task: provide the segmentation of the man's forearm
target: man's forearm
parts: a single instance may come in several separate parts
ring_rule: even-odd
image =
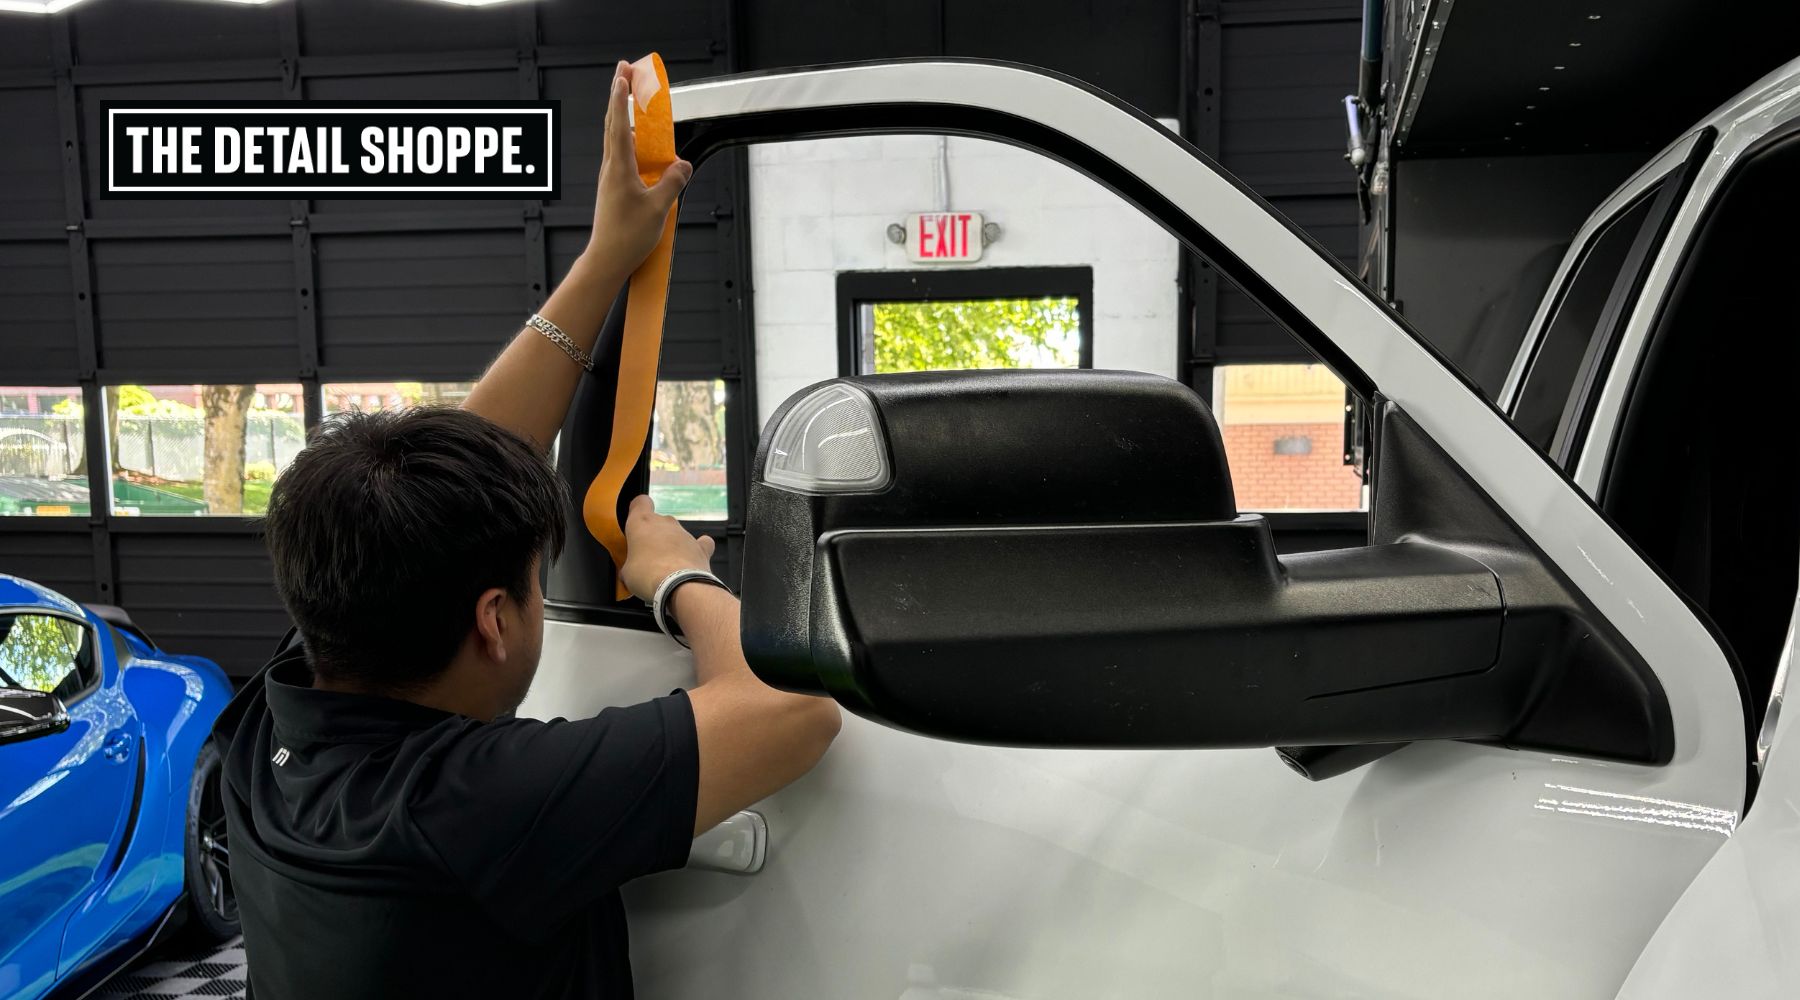
[[[583,369],[558,345],[533,328],[523,328],[486,371],[464,402],[463,407],[494,421],[548,449],[563,424]],[[563,330],[584,352],[593,353],[604,320],[629,275],[583,255],[541,308],[540,314]]]
[[[678,588],[672,596],[673,612],[694,653],[697,687],[720,683],[724,686],[737,686],[759,698],[783,703],[801,712],[837,718],[835,704],[829,698],[792,693],[768,686],[749,668],[741,646],[739,600],[728,591],[704,584],[688,583]],[[835,733],[836,725],[834,720],[829,728]]]
[[[749,673],[741,648],[739,603],[736,597],[723,589],[705,584],[688,583],[679,587],[672,596],[672,610],[694,652],[697,682],[701,684],[734,672]]]
[[[766,685],[747,667],[739,637],[739,605],[737,599],[723,589],[691,582],[679,587],[672,596],[675,614],[693,648],[698,683],[690,692],[700,759],[694,831],[696,835],[795,780],[815,765],[839,731],[841,720],[837,704],[831,698],[790,693]]]
[[[638,174],[629,112],[631,68],[621,61],[616,67],[608,99],[601,168],[596,184],[594,227],[587,247],[539,313],[562,330],[576,346],[591,356],[603,321],[629,275],[655,246],[693,169],[684,161],[675,161],[655,184],[647,187]],[[524,327],[497,358],[464,402],[464,408],[486,417],[548,449],[562,425],[584,369],[565,350],[532,327]]]

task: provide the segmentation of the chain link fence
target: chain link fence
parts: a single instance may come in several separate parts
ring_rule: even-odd
[[[176,482],[201,482],[205,473],[205,425],[201,416],[120,416],[114,461],[116,469]],[[71,475],[80,467],[85,450],[81,417],[71,415],[0,414],[0,474],[50,479]],[[268,466],[266,479],[290,462],[305,444],[304,420],[300,415],[274,412],[252,412],[247,417],[245,431],[245,473],[253,474]]]
[[[81,418],[73,415],[31,414],[0,414],[0,475],[40,478],[57,478],[69,475],[81,466],[85,448]]]
[[[171,481],[198,482],[205,478],[205,426],[201,416],[120,416],[114,463],[117,469]],[[253,412],[247,416],[245,431],[245,473],[253,473],[260,464],[270,466],[268,478],[291,461],[305,444],[304,418],[296,414]]]

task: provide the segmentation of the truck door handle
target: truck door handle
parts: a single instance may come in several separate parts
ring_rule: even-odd
[[[131,750],[132,740],[129,734],[123,733],[116,733],[109,737],[103,746],[102,752],[105,759],[114,763],[121,763],[129,758]]]
[[[755,874],[761,870],[766,859],[768,835],[766,821],[760,813],[746,810],[739,812],[694,839],[689,854],[688,867],[742,874]]]

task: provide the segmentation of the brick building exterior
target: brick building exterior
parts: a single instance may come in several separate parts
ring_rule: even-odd
[[[1343,463],[1344,386],[1322,365],[1224,365],[1215,370],[1214,401],[1232,473],[1238,507],[1243,510],[1344,510],[1362,507],[1362,482],[1353,469]]]

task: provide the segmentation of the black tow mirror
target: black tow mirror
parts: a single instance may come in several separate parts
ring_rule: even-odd
[[[28,689],[0,686],[0,745],[21,741],[62,732],[69,728],[70,720],[63,702],[54,694]]]
[[[1571,619],[1565,593],[1530,559],[1485,538],[1465,547],[1389,532],[1386,543],[1278,558],[1266,520],[1236,512],[1221,436],[1204,401],[1175,382],[1147,375],[1107,372],[966,372],[856,378],[824,383],[795,396],[775,415],[758,455],[745,551],[743,639],[750,665],[765,681],[785,688],[829,693],[854,711],[921,733],[976,742],[1042,746],[1282,747],[1390,743],[1436,738],[1508,740],[1544,700],[1548,670],[1569,664],[1650,684],[1589,626]],[[1573,728],[1603,734],[1591,753],[1649,760],[1667,753],[1656,735],[1627,723]]]

